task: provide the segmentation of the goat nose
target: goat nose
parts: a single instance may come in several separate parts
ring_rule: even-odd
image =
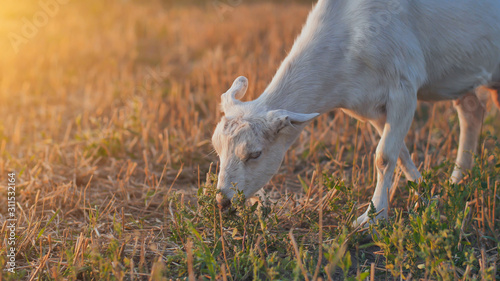
[[[223,196],[223,195],[219,193],[219,194],[216,195],[216,199],[218,204],[218,207],[222,209],[225,209],[231,205],[231,201]]]

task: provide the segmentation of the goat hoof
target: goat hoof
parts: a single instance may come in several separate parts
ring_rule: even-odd
[[[383,219],[387,219],[388,218],[388,214],[386,209],[385,208],[380,211],[377,214],[374,219],[370,219],[369,214],[368,216],[369,209],[362,215],[355,220],[357,221],[353,222],[353,227],[362,227],[360,228],[368,227],[372,224],[376,224],[377,220]]]

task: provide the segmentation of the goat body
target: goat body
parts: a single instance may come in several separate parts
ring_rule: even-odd
[[[381,136],[376,152],[377,184],[371,201],[379,212],[378,217],[386,217],[389,202],[387,197],[398,158],[402,169],[408,180],[417,181],[422,177],[410,158],[404,139],[410,127],[418,100],[430,101],[455,100],[460,122],[460,140],[456,166],[451,178],[455,182],[460,182],[465,171],[472,167],[472,154],[476,149],[484,110],[483,101],[476,94],[476,88],[481,85],[497,89],[500,85],[500,2],[496,0],[419,0],[319,0],[311,12],[301,33],[264,93],[257,100],[246,102],[239,101],[247,89],[247,79],[239,77],[222,97],[222,108],[225,114],[215,130],[212,141],[221,161],[218,185],[224,195],[218,197],[220,205],[227,205],[234,192],[234,186],[249,197],[267,183],[279,168],[286,151],[309,122],[319,114],[339,109],[354,117],[371,123]],[[367,212],[357,219],[358,224],[368,221]],[[500,108],[500,99],[495,91],[494,98]]]

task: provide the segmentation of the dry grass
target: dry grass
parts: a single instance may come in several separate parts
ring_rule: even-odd
[[[195,202],[196,190],[203,185],[210,165],[218,160],[210,144],[211,131],[222,115],[218,109],[219,97],[239,74],[248,76],[250,88],[245,100],[254,99],[264,90],[303,24],[311,5],[257,4],[237,6],[223,13],[212,5],[177,7],[157,1],[73,1],[60,7],[59,12],[15,53],[5,34],[22,31],[22,17],[30,18],[41,9],[35,1],[22,0],[1,8],[0,40],[0,106],[3,118],[0,124],[0,186],[5,186],[8,171],[17,172],[17,277],[3,271],[3,278],[9,280],[26,279],[65,280],[98,278],[103,272],[116,279],[160,280],[165,270],[173,265],[161,262],[185,249],[170,238],[175,209],[168,205],[176,192],[181,202]],[[374,187],[373,154],[378,137],[370,126],[335,112],[322,116],[306,129],[294,147],[287,153],[283,166],[267,188],[273,191],[276,198],[285,198],[274,210],[280,221],[278,228],[286,235],[291,228],[305,238],[289,245],[289,254],[299,262],[303,245],[316,240],[316,234],[309,224],[318,224],[318,218],[307,217],[319,211],[323,219],[318,229],[340,229],[344,220],[332,214],[322,213],[327,201],[337,195],[335,190],[320,192],[318,179],[324,170],[334,179],[341,179],[354,190],[353,197],[338,202],[366,202]],[[423,104],[418,107],[415,121],[406,140],[417,166],[424,171],[455,158],[458,135],[458,119],[449,102],[433,105]],[[500,180],[498,176],[486,181],[493,195],[475,195],[473,222],[483,231],[488,219],[498,226],[500,215],[497,211],[500,204],[497,187]],[[380,255],[366,250],[366,260],[356,257],[356,268],[371,268],[386,272]],[[497,136],[500,131],[500,114],[493,108],[484,119],[483,134]],[[495,166],[500,155],[493,152],[499,147],[490,137],[482,142],[483,164]],[[394,209],[405,209],[410,199],[402,178],[393,202]],[[483,258],[481,270],[499,257],[486,241],[477,258]],[[226,248],[217,263],[224,264],[218,277],[222,279],[230,268],[226,257],[232,249]],[[182,241],[187,246],[188,271],[193,275],[193,242]],[[447,164],[435,176],[443,180],[449,174],[451,165]],[[0,205],[7,205],[6,188],[0,190]],[[0,250],[0,265],[5,262],[5,239]],[[0,211],[0,221],[8,217],[3,207]],[[0,233],[7,235],[6,223],[2,223]],[[324,234],[325,244],[332,237]],[[220,233],[225,232],[220,219]]]

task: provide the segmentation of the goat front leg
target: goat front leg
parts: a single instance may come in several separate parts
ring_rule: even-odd
[[[466,171],[472,169],[473,156],[476,152],[483,118],[485,111],[485,107],[474,93],[469,93],[453,103],[458,113],[460,125],[460,130],[459,145],[455,167],[451,177],[452,183],[457,183],[461,181]]]
[[[413,181],[417,181],[422,178],[420,173],[412,160],[408,150],[406,144],[403,143],[399,156],[398,163],[402,170],[408,180]],[[380,136],[382,136],[386,118],[385,117],[378,120],[369,121],[376,129]]]
[[[403,153],[402,165],[412,166],[406,161],[410,161],[409,154],[406,148],[403,152],[404,140],[412,122],[417,102],[416,93],[407,91],[409,92],[396,92],[390,93],[389,99],[386,105],[387,113],[386,121],[383,128],[382,135],[376,150],[375,160],[377,172],[377,184],[371,201],[378,214],[375,219],[387,218],[389,203],[388,192],[392,184],[394,171],[397,163],[398,157]],[[370,220],[368,214],[370,206],[368,210],[356,220],[355,225],[360,225]],[[409,174],[414,178],[420,175],[416,169]]]

